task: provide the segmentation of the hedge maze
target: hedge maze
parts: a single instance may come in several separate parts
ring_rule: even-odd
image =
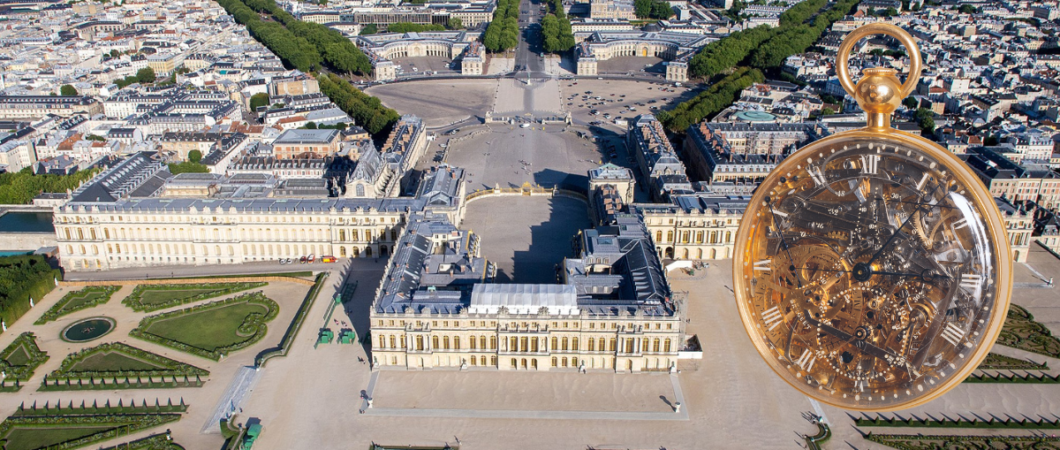
[[[180,305],[265,286],[267,282],[246,282],[242,283],[219,283],[183,284],[137,285],[129,296],[123,299],[122,303],[138,312],[150,312]]]
[[[90,286],[77,291],[70,292],[65,295],[51,308],[42,315],[35,323],[35,325],[41,325],[57,319],[62,316],[78,311],[94,307],[108,302],[113,294],[119,290],[121,286]]]
[[[1009,309],[1004,326],[996,343],[1003,345],[1055,358],[1060,358],[1060,341],[1043,325],[1034,321],[1034,316],[1022,307],[1012,304]]]
[[[54,405],[45,404],[41,409],[35,404],[28,409],[21,405],[16,412],[0,424],[0,445],[5,450],[34,450],[44,448],[58,450],[85,447],[98,442],[177,421],[188,408],[182,401],[176,406],[169,400],[167,405],[162,405],[156,400],[155,405],[148,405],[146,400],[139,406],[134,404],[124,405],[120,400],[116,406],[111,406],[109,400],[103,407],[85,405],[75,406],[71,402],[64,408],[60,402]]]
[[[266,323],[275,318],[279,310],[279,305],[259,291],[220,301],[212,302],[174,311],[146,317],[142,319],[138,327],[130,332],[130,336],[205,358],[217,361],[223,356],[247,347],[261,340],[267,333]]]
[[[200,387],[204,382],[201,378],[209,375],[209,371],[118,342],[85,349],[67,356],[62,362],[59,368],[47,375],[40,389],[44,391],[65,390],[136,389],[185,387]]]
[[[34,333],[26,332],[20,335],[0,353],[0,370],[6,375],[0,383],[0,392],[11,392],[21,390],[21,383],[29,380],[36,368],[48,360],[49,356],[37,346]]]

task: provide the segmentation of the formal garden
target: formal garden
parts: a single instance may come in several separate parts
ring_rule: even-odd
[[[95,403],[90,406],[58,403],[53,405],[45,404],[42,408],[35,404],[30,407],[20,406],[14,414],[0,423],[0,445],[4,450],[69,449],[89,446],[95,443],[178,421],[187,408],[183,401],[176,405],[169,401],[163,406],[157,399],[154,405],[149,405],[145,399],[141,405],[131,404],[125,405],[119,400],[115,406],[108,402],[101,406]]]
[[[84,349],[69,355],[63,360],[59,368],[49,373],[43,381],[40,391],[68,390],[139,389],[185,387],[200,387],[204,382],[201,378],[209,376],[209,371],[134,347],[119,342],[115,342]]]
[[[70,292],[65,295],[53,306],[42,315],[34,324],[39,325],[56,320],[60,317],[78,311],[94,307],[108,302],[114,293],[120,289],[120,286],[90,286],[77,291]]]
[[[27,381],[33,376],[35,369],[48,360],[49,356],[38,347],[34,333],[27,332],[20,335],[0,353],[0,370],[5,375],[0,382],[0,392],[10,392],[20,390],[23,382]]]
[[[119,444],[113,447],[107,447],[100,450],[184,450],[184,447],[179,445],[173,441],[170,435],[166,433],[156,434],[137,440]]]
[[[1003,345],[1055,358],[1060,358],[1060,341],[1043,325],[1034,321],[1034,316],[1022,307],[1012,304],[1009,309],[1005,323],[996,344]]]
[[[220,360],[223,356],[250,346],[264,338],[267,332],[266,323],[275,318],[279,310],[278,304],[259,291],[223,300],[197,305],[192,307],[145,317],[136,329],[130,331],[130,336],[212,360]]]
[[[243,282],[241,283],[213,283],[191,284],[172,284],[138,285],[129,296],[124,299],[121,303],[139,312],[151,312],[172,307],[265,286],[266,282]]]

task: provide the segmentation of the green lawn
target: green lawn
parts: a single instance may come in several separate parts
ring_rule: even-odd
[[[9,355],[4,358],[8,363],[14,366],[19,366],[26,365],[29,361],[29,356],[27,350],[22,346],[18,346],[11,351]]]
[[[43,428],[15,427],[6,437],[8,441],[3,450],[34,450],[52,445],[105,431],[114,426],[89,427],[71,426],[72,427],[55,428],[49,427]]]
[[[263,305],[248,303],[236,303],[182,315],[153,323],[143,331],[157,336],[211,351],[226,346],[247,340],[250,336],[240,336],[235,332],[249,314],[256,312],[264,315],[268,313],[269,309]]]
[[[108,372],[125,371],[142,371],[164,369],[165,367],[159,366],[133,357],[119,352],[101,352],[89,356],[71,367],[70,372],[104,371]]]
[[[109,293],[94,291],[86,294],[72,297],[62,308],[63,311],[70,310],[76,310],[85,305],[102,298],[109,297]]]
[[[190,298],[197,295],[218,291],[218,289],[206,288],[208,289],[165,290],[147,290],[141,295],[140,303],[147,306],[161,304],[174,300]]]

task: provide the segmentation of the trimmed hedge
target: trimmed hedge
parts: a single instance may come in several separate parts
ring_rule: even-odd
[[[201,378],[209,375],[209,371],[178,361],[118,342],[113,342],[82,350],[68,355],[62,362],[59,368],[49,373],[43,381],[41,390],[80,390],[142,388],[198,387],[204,383]],[[117,353],[160,368],[151,370],[77,370],[76,367],[87,359],[102,353]],[[183,382],[177,379],[183,376]],[[166,376],[172,380],[166,381]]]
[[[243,283],[219,283],[183,284],[138,285],[128,297],[121,302],[135,311],[142,312],[150,312],[165,309],[184,304],[265,286],[267,282],[247,282]],[[204,289],[217,289],[212,291],[170,300],[162,303],[146,304],[142,303],[144,294],[151,291],[203,290]]]
[[[278,314],[279,308],[278,304],[260,292],[255,292],[224,300],[193,306],[193,307],[146,317],[142,319],[138,327],[129,332],[129,336],[216,361],[223,355],[245,348],[261,340],[267,333],[266,322],[270,321]],[[263,305],[268,309],[268,313],[264,315],[250,313],[240,326],[236,333],[245,336],[249,334],[248,339],[229,345],[210,350],[197,347],[178,341],[149,333],[144,331],[154,323],[184,315],[196,313],[215,308],[231,305],[237,303],[249,303]],[[248,330],[253,330],[253,333],[244,333]]]
[[[289,351],[294,339],[304,322],[324,282],[328,275],[328,272],[322,272],[317,275],[315,283],[306,295],[299,309],[288,328],[278,347],[266,350],[258,354],[255,358],[255,367],[263,367],[268,360],[274,357],[285,357]]]
[[[1007,375],[998,373],[994,375],[983,373],[976,373],[965,379],[964,383],[989,383],[1044,384],[1055,384],[1060,383],[1060,375],[1038,374],[1040,375],[1026,374],[1013,374]]]
[[[1014,358],[994,353],[989,353],[986,358],[982,361],[978,367],[979,370],[1013,370],[1040,371],[1049,370],[1048,363],[1040,363],[1027,359]]]
[[[139,431],[178,421],[187,407],[182,403],[178,406],[169,405],[164,407],[160,405],[147,406],[145,399],[143,406],[122,406],[120,399],[117,407],[111,407],[108,402],[105,408],[89,407],[74,407],[71,401],[69,408],[64,409],[58,403],[54,409],[46,405],[44,409],[37,409],[35,403],[31,410],[20,406],[16,413],[0,423],[0,444],[6,447],[8,439],[12,433],[21,428],[62,430],[68,428],[97,427],[111,427],[103,431],[45,447],[50,450],[59,450],[79,448]]]
[[[0,391],[7,392],[16,391],[21,388],[21,382],[28,381],[32,376],[36,368],[48,360],[49,356],[38,347],[35,341],[35,335],[30,332],[24,332],[0,353],[0,369],[6,376],[0,384]],[[20,348],[27,356],[27,361],[23,364],[12,363],[8,360]]]
[[[55,287],[55,279],[63,279],[60,271],[51,267],[43,256],[37,255],[23,256],[0,257],[0,318],[10,326],[24,314],[30,310],[29,299],[33,298],[38,302]]]
[[[70,292],[65,295],[36,321],[34,325],[41,325],[56,320],[60,317],[74,312],[94,307],[106,303],[111,299],[112,295],[120,289],[120,286],[89,286],[80,290]],[[95,299],[68,308],[71,302],[87,297],[90,295],[98,295]]]
[[[1049,420],[1042,418],[1036,421],[1027,419],[996,419],[982,420],[976,419],[972,420],[960,419],[956,420],[948,419],[921,419],[915,418],[903,419],[896,415],[888,419],[878,415],[873,419],[863,417],[855,419],[855,425],[862,427],[905,427],[928,428],[963,428],[986,429],[1060,429],[1060,420]]]
[[[869,441],[892,447],[901,450],[928,450],[956,448],[979,448],[1038,449],[1057,448],[1056,443],[1060,442],[1060,438],[1056,438],[1044,436],[966,436],[944,435],[907,435],[875,434],[871,433],[864,438]],[[1003,445],[1000,447],[994,446],[995,443]]]
[[[171,441],[171,437],[167,434],[156,434],[144,438],[120,444],[116,446],[105,448],[101,450],[185,450],[183,447]]]

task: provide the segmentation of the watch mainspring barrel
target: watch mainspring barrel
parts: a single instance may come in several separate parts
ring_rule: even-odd
[[[867,128],[831,135],[791,154],[760,185],[746,211],[737,236],[734,272],[736,299],[743,323],[757,350],[772,369],[796,389],[819,401],[852,410],[885,411],[906,408],[931,401],[962,382],[988,353],[1003,326],[1011,291],[1011,260],[1005,228],[993,198],[971,170],[951,153],[928,140],[890,128],[890,115],[917,84],[921,58],[912,38],[898,27],[874,23],[852,32],[841,45],[837,65],[841,83],[867,113]],[[912,68],[904,85],[892,69],[866,69],[855,85],[848,77],[846,59],[858,39],[875,33],[893,36],[909,48]]]

